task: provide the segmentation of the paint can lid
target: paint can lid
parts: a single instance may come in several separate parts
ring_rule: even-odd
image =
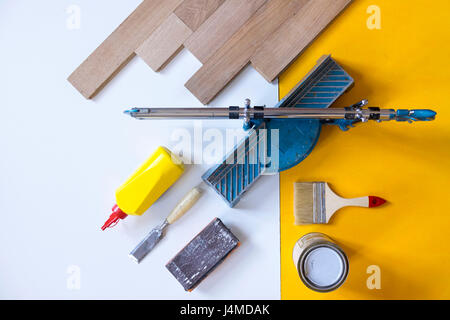
[[[321,244],[321,245],[311,247],[300,260],[299,263],[301,265],[300,274],[303,281],[310,289],[321,292],[327,292],[332,291],[340,287],[346,280],[348,273],[348,261],[345,253],[336,246],[331,244]]]

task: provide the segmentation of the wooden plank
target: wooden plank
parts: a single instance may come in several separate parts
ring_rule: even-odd
[[[145,0],[77,69],[72,74],[68,79],[71,84],[84,96],[89,99],[95,96],[109,81],[134,55],[135,51],[177,7],[181,4],[182,0]]]
[[[193,31],[197,30],[197,27],[205,21],[225,0],[184,0],[181,5],[177,7],[175,11],[161,25],[135,52],[155,71],[160,71],[183,47],[184,43],[191,35]]]
[[[136,51],[136,54],[140,57],[156,72],[163,68],[182,48],[185,41],[192,33],[191,29],[187,26],[176,15],[172,13],[150,36]]]
[[[193,31],[197,30],[200,26],[212,13],[216,11],[219,6],[226,0],[186,0],[173,12]]]
[[[307,3],[307,0],[270,0],[263,5],[244,26],[227,41],[194,75],[185,85],[202,103],[207,104],[248,64],[255,51],[264,41],[267,37],[280,27],[282,23],[294,15],[301,7]]]
[[[199,59],[203,64],[219,49],[230,39],[232,35],[238,31],[252,16],[260,7],[269,0],[227,0],[224,4],[217,9],[194,33],[185,43],[185,47]]]
[[[310,0],[296,15],[287,21],[274,33],[268,38],[262,46],[258,48],[251,60],[251,62],[255,69],[264,76],[266,80],[270,82],[277,78],[283,70],[285,70],[310,44],[353,0]]]

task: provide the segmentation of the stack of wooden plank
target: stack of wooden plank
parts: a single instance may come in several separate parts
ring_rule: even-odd
[[[269,81],[273,81],[353,0],[163,0],[144,0],[140,6],[68,77],[73,86],[88,99],[92,98],[137,54],[155,71],[159,71],[184,47],[197,57],[203,65],[186,84],[186,88],[192,92],[202,103],[207,104],[245,67],[250,63]]]

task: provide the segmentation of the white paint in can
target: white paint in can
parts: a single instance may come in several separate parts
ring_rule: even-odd
[[[300,278],[308,288],[320,292],[327,292],[332,291],[340,287],[345,281],[347,277],[349,267],[347,258],[343,250],[327,236],[321,233],[310,233],[298,240],[294,248],[293,255],[293,259],[299,273]]]
[[[341,277],[344,270],[343,262],[340,256],[336,252],[336,251],[327,247],[320,247],[313,250],[306,256],[304,264],[305,272],[305,276],[312,282],[316,285],[322,287],[327,287],[332,285],[339,281]]]

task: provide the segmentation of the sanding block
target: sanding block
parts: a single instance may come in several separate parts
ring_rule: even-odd
[[[210,273],[219,265],[223,262],[226,257],[240,244],[237,238],[223,223],[220,219],[216,218],[211,222],[192,240],[172,259],[166,265],[166,267],[180,283],[186,291],[191,291]]]

